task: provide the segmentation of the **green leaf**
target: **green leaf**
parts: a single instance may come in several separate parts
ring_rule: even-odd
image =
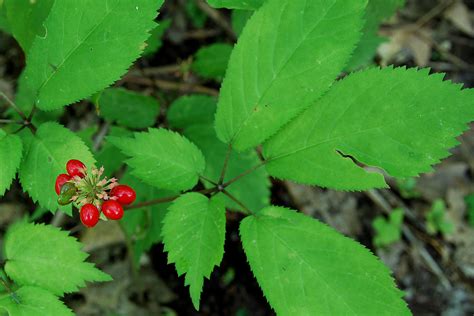
[[[243,30],[247,22],[253,14],[255,12],[251,10],[233,10],[231,16],[232,27],[236,35],[239,36]]]
[[[207,20],[207,15],[197,6],[197,2],[195,1],[186,1],[184,4],[184,9],[188,17],[192,24],[195,28],[203,28]]]
[[[22,150],[23,146],[20,138],[16,135],[12,134],[8,135],[0,128],[0,192],[1,197],[10,186],[13,179],[14,179],[22,158]]]
[[[160,189],[165,189],[175,191],[188,190],[195,186],[205,167],[205,163],[203,155],[197,147],[179,134],[165,129],[149,129],[148,132],[135,133],[133,138],[108,137],[109,141],[116,146],[126,155],[130,157],[126,162],[133,169],[131,174],[148,184]]]
[[[220,80],[224,77],[226,71],[230,56],[232,52],[233,46],[228,44],[222,43],[215,43],[208,46],[201,47],[196,54],[196,58],[191,67],[192,70],[202,77]]]
[[[397,9],[404,5],[405,0],[386,0],[382,1],[374,0],[369,0],[366,11],[366,22],[363,31],[363,35],[347,67],[350,70],[354,70],[369,63],[373,58],[377,48],[385,39],[379,36],[378,35],[379,25],[385,20],[391,17]]]
[[[170,26],[171,22],[170,18],[165,20],[159,21],[151,32],[149,39],[148,39],[146,48],[144,49],[143,56],[147,56],[152,55],[158,52],[161,47],[163,43],[162,38],[164,34]]]
[[[103,143],[99,151],[95,155],[97,162],[97,166],[104,166],[106,175],[111,175],[122,167],[123,161],[127,158],[120,150],[106,139]],[[127,137],[132,135],[132,132],[123,128],[115,126],[111,126],[108,135],[116,137]]]
[[[214,113],[216,108],[216,102],[214,98],[205,96],[192,95],[177,99],[170,107],[168,111],[168,121],[171,127],[176,128],[184,128],[183,134],[200,148],[205,157],[206,165],[204,176],[217,182],[220,176],[223,165],[228,149],[228,145],[224,144],[217,138],[213,124]],[[258,210],[269,205],[270,193],[270,182],[267,173],[262,167],[236,182],[230,185],[227,189],[231,194],[241,201],[244,205],[252,210]],[[225,181],[228,181],[261,163],[260,159],[255,151],[251,150],[243,153],[232,152],[228,163]],[[234,209],[240,209],[242,208],[226,196],[225,198],[227,207]],[[213,186],[206,181],[203,181],[204,185],[209,188]]]
[[[43,25],[44,22],[51,10],[54,0],[39,0],[35,1],[27,0],[5,0],[4,4],[6,11],[6,15],[11,32],[22,48],[26,55],[28,54],[33,42],[37,36],[44,38],[47,34],[47,30]]]
[[[73,316],[74,314],[70,309],[53,294],[41,288],[32,286],[24,286],[14,292],[14,294],[5,296],[0,299],[0,307],[7,311],[8,315],[13,316],[43,316],[47,315],[62,316]]]
[[[242,151],[260,144],[307,107],[314,103],[332,84],[345,65],[359,39],[362,26],[365,1],[330,0],[326,1],[286,0],[269,0],[250,18],[233,51],[221,90],[216,118],[216,128],[219,138],[226,143],[233,143],[235,149]]]
[[[30,89],[37,96],[36,101],[39,108],[45,110],[52,110],[72,103],[89,96],[105,88],[121,77],[134,60],[139,57],[151,30],[154,25],[153,21],[163,0],[138,0],[134,1],[114,0],[102,1],[90,0],[70,1],[55,1],[50,14],[44,24],[47,31],[45,36],[34,41],[29,53],[25,75]]]
[[[195,124],[212,124],[214,121],[214,114],[216,110],[216,100],[214,97],[201,95],[190,95],[181,97],[175,100],[168,110],[167,113],[167,119],[171,127],[176,128],[183,129]]]
[[[111,88],[103,91],[97,100],[96,103],[100,109],[100,113],[107,121],[116,122],[120,125],[127,127],[139,129],[153,126],[158,116],[160,105],[155,98],[121,88]]]
[[[434,202],[430,211],[426,215],[427,224],[426,226],[428,233],[433,235],[439,232],[443,234],[443,235],[447,235],[453,232],[455,228],[453,223],[448,219],[446,217],[446,207],[445,203],[442,199],[438,199],[434,201]]]
[[[0,0],[0,31],[2,31],[5,33],[10,34],[11,32],[9,24],[7,18],[6,13],[5,2],[2,0]]]
[[[162,240],[162,232],[163,220],[171,203],[160,203],[140,208],[125,212],[123,220],[119,221],[122,227],[132,244],[133,250],[133,257],[136,268],[142,254],[150,249],[152,245]],[[159,190],[142,182],[136,178],[132,176],[127,172],[119,181],[134,188],[137,194],[136,203],[148,201],[155,199],[173,196],[177,194],[171,191]]]
[[[268,207],[256,215],[245,218],[239,227],[244,249],[253,272],[269,302],[278,315],[410,315],[405,302],[401,299],[402,293],[397,289],[388,269],[369,251],[361,245],[314,219],[287,209],[276,207]]]
[[[264,0],[247,0],[241,1],[243,0],[208,0],[209,5],[216,8],[242,9],[247,10],[255,10],[259,8],[266,1]]]
[[[353,74],[340,81],[320,100],[284,128],[264,146],[264,155],[268,161],[267,168],[270,174],[276,177],[304,183],[345,190],[362,190],[377,187],[386,187],[383,174],[373,171],[367,171],[355,164],[347,155],[365,165],[382,168],[391,176],[403,178],[414,176],[432,170],[432,166],[449,155],[448,149],[457,144],[456,138],[467,128],[466,124],[474,118],[474,107],[472,107],[472,90],[461,90],[460,86],[443,81],[444,74],[428,75],[429,70],[423,70],[399,68],[389,68],[381,69],[375,68]]]
[[[59,207],[56,194],[54,188],[56,178],[60,173],[65,173],[67,161],[71,159],[80,159],[86,166],[91,167],[95,161],[87,147],[77,135],[57,123],[50,122],[44,124],[39,127],[35,135],[28,133],[24,133],[23,139],[25,148],[24,155],[19,172],[19,178],[23,188],[30,196],[34,202],[38,202],[43,207],[55,212],[58,208],[70,215],[72,211],[71,206]]]
[[[388,221],[385,217],[381,216],[376,217],[372,223],[372,225],[375,231],[373,242],[376,247],[384,247],[389,245],[400,240],[401,238],[401,229],[403,221],[404,213],[403,209],[397,208],[392,211],[389,216]]]
[[[89,255],[81,251],[82,245],[74,237],[68,236],[68,232],[49,225],[26,223],[18,223],[10,228],[6,236],[4,253],[6,258],[5,271],[10,278],[17,284],[21,286],[37,286],[47,290],[58,296],[76,291],[81,287],[85,287],[85,282],[100,281],[110,281],[111,277],[94,267],[92,263],[84,262]]]
[[[185,284],[190,286],[190,293],[194,307],[199,310],[200,295],[203,287],[204,277],[209,278],[214,266],[218,266],[222,259],[224,252],[225,228],[225,210],[223,200],[218,196],[209,199],[205,196],[198,193],[188,193],[175,200],[171,206],[164,220],[163,231],[163,238],[165,249],[168,253],[168,263],[175,263],[176,269],[179,276],[185,273]]]

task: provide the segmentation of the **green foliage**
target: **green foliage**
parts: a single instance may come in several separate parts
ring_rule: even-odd
[[[75,291],[84,286],[86,281],[110,281],[111,277],[95,268],[93,264],[84,261],[88,255],[80,250],[82,246],[75,238],[68,236],[68,233],[54,227],[39,224],[19,223],[10,228],[5,239],[4,252],[6,260],[5,271],[10,278],[17,284],[21,286],[37,286],[58,296]]]
[[[145,96],[135,92],[121,88],[111,88],[103,91],[95,101],[99,109],[101,117],[102,115],[107,121],[116,122],[122,126],[139,129],[153,126],[159,113],[160,106],[156,99],[149,96]]]
[[[406,178],[396,179],[396,181],[397,185],[402,196],[403,197],[407,199],[419,197],[420,196],[420,192],[418,192],[417,187],[417,179],[414,177],[408,177],[410,178]]]
[[[403,221],[404,213],[403,209],[398,208],[393,210],[390,214],[388,219],[382,216],[377,216],[372,223],[372,225],[375,231],[375,235],[373,239],[373,242],[376,247],[384,247],[396,242],[401,239],[401,229]]]
[[[195,186],[205,167],[205,163],[203,155],[197,147],[179,134],[165,129],[154,129],[150,128],[147,132],[139,133],[135,133],[133,138],[108,137],[109,141],[116,146],[126,155],[130,157],[126,162],[132,169],[131,174],[148,184],[157,188],[175,191],[188,190]]]
[[[223,43],[216,43],[211,45],[200,48],[196,54],[196,58],[191,67],[191,69],[199,75],[205,78],[215,79],[220,80],[224,77],[228,62],[233,49],[232,45],[227,44]]]
[[[241,223],[240,232],[244,249],[253,272],[268,300],[278,315],[410,315],[409,309],[401,298],[402,294],[396,287],[388,269],[370,252],[358,243],[341,235],[329,227],[315,220],[287,209],[276,207],[269,207],[261,211],[256,215],[245,218]]]
[[[44,21],[49,14],[54,1],[55,0],[39,0],[35,1],[27,0],[5,0],[4,4],[9,27],[13,35],[27,55],[36,36],[45,37],[47,30],[43,25]]]
[[[240,0],[208,0],[209,5],[210,5],[216,8],[242,9],[247,10],[255,10],[259,8],[266,1],[264,0],[246,0],[244,1]]]
[[[198,146],[205,156],[206,163],[206,167],[203,175],[207,178],[217,181],[219,179],[228,147],[217,138],[212,123],[216,106],[216,102],[214,98],[205,96],[193,95],[177,99],[170,107],[168,114],[168,120],[172,128],[185,128],[181,133]],[[268,175],[264,169],[260,169],[250,174],[229,186],[227,190],[247,207],[253,210],[258,210],[269,205],[270,192]],[[243,153],[232,152],[228,163],[226,176],[224,180],[228,181],[237,176],[261,163],[254,149]],[[241,207],[227,197],[225,197],[227,206],[233,209],[241,209]],[[210,188],[212,185],[204,180],[203,184]]]
[[[152,245],[162,240],[162,232],[163,220],[171,203],[160,203],[125,212],[124,218],[120,223],[131,243],[134,263],[137,267],[142,254],[150,249]],[[120,182],[128,185],[134,188],[137,194],[136,203],[148,201],[160,198],[173,196],[176,193],[157,189],[144,183],[127,173],[121,178]]]
[[[179,129],[184,129],[192,125],[197,124],[209,125],[214,123],[214,115],[216,108],[216,99],[210,96],[198,95],[192,95],[190,96],[184,96],[176,99],[167,111],[167,119],[171,127]]]
[[[151,30],[154,25],[153,19],[158,15],[156,11],[161,5],[163,0],[138,0],[133,2],[118,0],[100,1],[90,0],[70,1],[55,1],[50,14],[43,25],[47,31],[45,36],[34,41],[29,52],[25,74],[25,79],[32,94],[36,96],[36,102],[39,108],[45,110],[52,110],[72,103],[89,96],[113,83],[123,74],[133,61],[139,57]]]
[[[455,227],[453,223],[446,218],[446,212],[447,212],[445,203],[442,199],[438,199],[434,201],[434,202],[430,211],[426,215],[427,224],[426,226],[428,233],[433,235],[438,233],[442,233],[443,235],[447,235],[453,232]]]
[[[465,198],[467,204],[468,222],[473,228],[474,226],[474,195],[471,194]]]
[[[3,308],[11,316],[43,316],[47,315],[62,316],[72,316],[75,314],[67,307],[53,294],[41,288],[33,286],[23,286],[14,292],[14,294],[7,295],[0,298],[0,308]]]
[[[53,122],[42,124],[34,136],[28,133],[23,133],[24,148],[24,156],[20,166],[19,174],[19,178],[23,188],[35,202],[39,202],[40,206],[48,209],[54,213],[58,208],[57,197],[54,189],[55,181],[58,174],[64,173],[67,161],[71,159],[80,159],[86,166],[91,167],[95,161],[92,155],[86,146],[79,137],[69,130],[58,124]],[[59,208],[71,215],[71,205]]]
[[[366,22],[363,31],[363,35],[347,67],[350,70],[354,70],[363,66],[366,66],[373,58],[377,48],[377,47],[386,40],[378,35],[379,25],[385,20],[389,18],[394,14],[396,10],[404,5],[405,0],[386,0],[382,1],[374,0],[369,0],[366,10],[366,16],[365,14]]]
[[[147,56],[152,55],[158,52],[161,47],[163,43],[162,38],[164,34],[170,26],[171,24],[171,20],[167,19],[165,20],[159,21],[151,32],[150,36],[147,42],[147,45],[143,53],[143,56]]]
[[[433,165],[449,155],[448,149],[457,144],[456,138],[467,128],[466,124],[474,118],[474,107],[468,106],[472,101],[472,93],[468,90],[461,91],[461,87],[444,81],[442,73],[428,76],[428,70],[397,68],[376,68],[352,74],[340,81],[321,99],[283,129],[264,146],[264,155],[268,161],[267,169],[272,176],[320,186],[346,190],[362,190],[377,187],[386,187],[383,175],[379,172],[365,171],[345,155],[349,155],[362,164],[382,168],[391,176],[404,178],[415,176],[423,172],[431,171]]]
[[[231,17],[232,27],[237,36],[241,36],[240,35],[247,22],[250,18],[253,15],[254,11],[248,10],[233,10],[232,13]]]
[[[12,134],[8,135],[0,128],[0,192],[0,196],[3,196],[6,190],[10,187],[11,183],[15,176],[18,168],[20,164],[22,156],[22,150],[23,146],[20,138],[16,135]]]
[[[6,14],[5,4],[4,0],[0,0],[0,31],[2,31],[9,34],[10,32],[11,34],[10,28]]]
[[[163,231],[163,238],[165,249],[168,253],[168,263],[175,263],[178,275],[186,274],[185,280],[185,284],[190,286],[190,293],[194,307],[199,310],[200,295],[203,287],[204,277],[209,278],[214,267],[219,265],[222,259],[224,252],[225,228],[225,220],[226,222],[224,203],[220,196],[215,196],[209,199],[205,196],[198,193],[188,193],[175,200],[171,206],[164,220]]]
[[[192,23],[194,27],[199,28],[203,28],[207,20],[207,15],[197,6],[196,1],[186,1],[184,4],[184,8],[187,16],[188,16]]]
[[[360,31],[362,27],[365,1],[330,0],[323,3],[303,0],[273,0],[267,2],[250,18],[233,51],[221,90],[216,118],[216,128],[219,138],[226,143],[233,143],[235,149],[242,151],[258,145],[319,98],[331,85],[345,65],[360,37]]]

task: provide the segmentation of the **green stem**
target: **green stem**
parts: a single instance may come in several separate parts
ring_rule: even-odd
[[[232,194],[225,190],[223,190],[222,193],[228,197],[237,204],[241,207],[249,214],[255,215],[255,213],[247,207],[239,200],[234,196]]]
[[[229,186],[242,178],[250,174],[261,167],[265,165],[266,161],[262,161],[261,163],[246,171],[232,179],[222,184],[222,187],[225,188]]]
[[[18,107],[17,106],[14,102],[10,100],[6,94],[2,92],[0,92],[0,97],[6,101],[7,105],[13,108],[20,116],[23,120],[27,121],[27,117],[22,110]]]
[[[218,183],[219,185],[223,184],[228,165],[232,151],[232,143],[230,143],[227,150],[226,155],[220,177]]]

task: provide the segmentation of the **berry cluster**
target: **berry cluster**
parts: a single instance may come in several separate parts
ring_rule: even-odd
[[[132,188],[126,185],[120,185],[115,178],[102,177],[104,170],[102,166],[100,169],[92,168],[89,173],[87,168],[81,161],[72,159],[68,161],[66,165],[67,174],[62,174],[58,175],[55,185],[55,190],[58,195],[58,204],[63,205],[74,203],[80,210],[80,218],[82,223],[87,227],[94,227],[102,216],[102,220],[119,220],[123,217],[124,211],[123,206],[128,205],[134,202],[136,198],[136,193]]]

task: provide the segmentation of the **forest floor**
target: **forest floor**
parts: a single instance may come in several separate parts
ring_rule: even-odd
[[[402,182],[389,179],[391,189],[354,193],[340,192],[298,185],[288,182],[273,181],[272,203],[292,207],[321,220],[360,242],[377,254],[393,272],[397,283],[404,292],[406,300],[415,315],[474,315],[474,227],[469,224],[469,212],[474,223],[474,203],[469,204],[469,196],[474,194],[474,129],[472,128],[459,139],[461,144],[452,151],[453,155],[437,166],[434,172]],[[162,245],[156,245],[142,259],[140,273],[132,273],[123,236],[117,224],[101,222],[96,229],[73,232],[86,246],[92,260],[114,277],[115,282],[90,286],[73,295],[66,296],[66,302],[80,315],[273,315],[248,266],[238,235],[239,214],[229,213],[224,260],[205,283],[200,313],[194,310],[182,278],[177,277],[174,266],[168,264]],[[430,67],[433,72],[446,72],[448,79],[474,88],[474,1],[408,0],[407,6],[380,29],[390,40],[380,47],[376,57],[376,63],[426,67]],[[235,39],[229,29],[230,23],[229,12],[224,10],[217,12],[204,6],[196,7],[205,20],[202,28],[194,28],[184,8],[187,0],[166,1],[162,16],[173,21],[164,38],[164,45],[158,54],[151,59],[141,59],[119,84],[140,91],[152,92],[165,105],[177,95],[193,92],[217,94],[219,87],[215,82],[202,81],[188,72],[182,70],[199,47],[219,40],[231,43]],[[0,40],[0,90],[14,94],[14,83],[24,66],[24,57],[14,40],[1,35]],[[16,183],[7,196],[0,200],[0,226],[4,228],[34,208]],[[386,218],[396,208],[403,210],[404,220],[400,227],[401,237],[385,247],[375,245],[374,239],[381,234],[391,234],[390,227],[377,233],[372,222],[379,217]],[[91,107],[70,106],[60,122],[77,131],[87,120]],[[45,214],[41,221],[54,223],[68,229],[76,227],[77,220]],[[445,232],[431,232],[433,225],[441,229],[446,228]]]

